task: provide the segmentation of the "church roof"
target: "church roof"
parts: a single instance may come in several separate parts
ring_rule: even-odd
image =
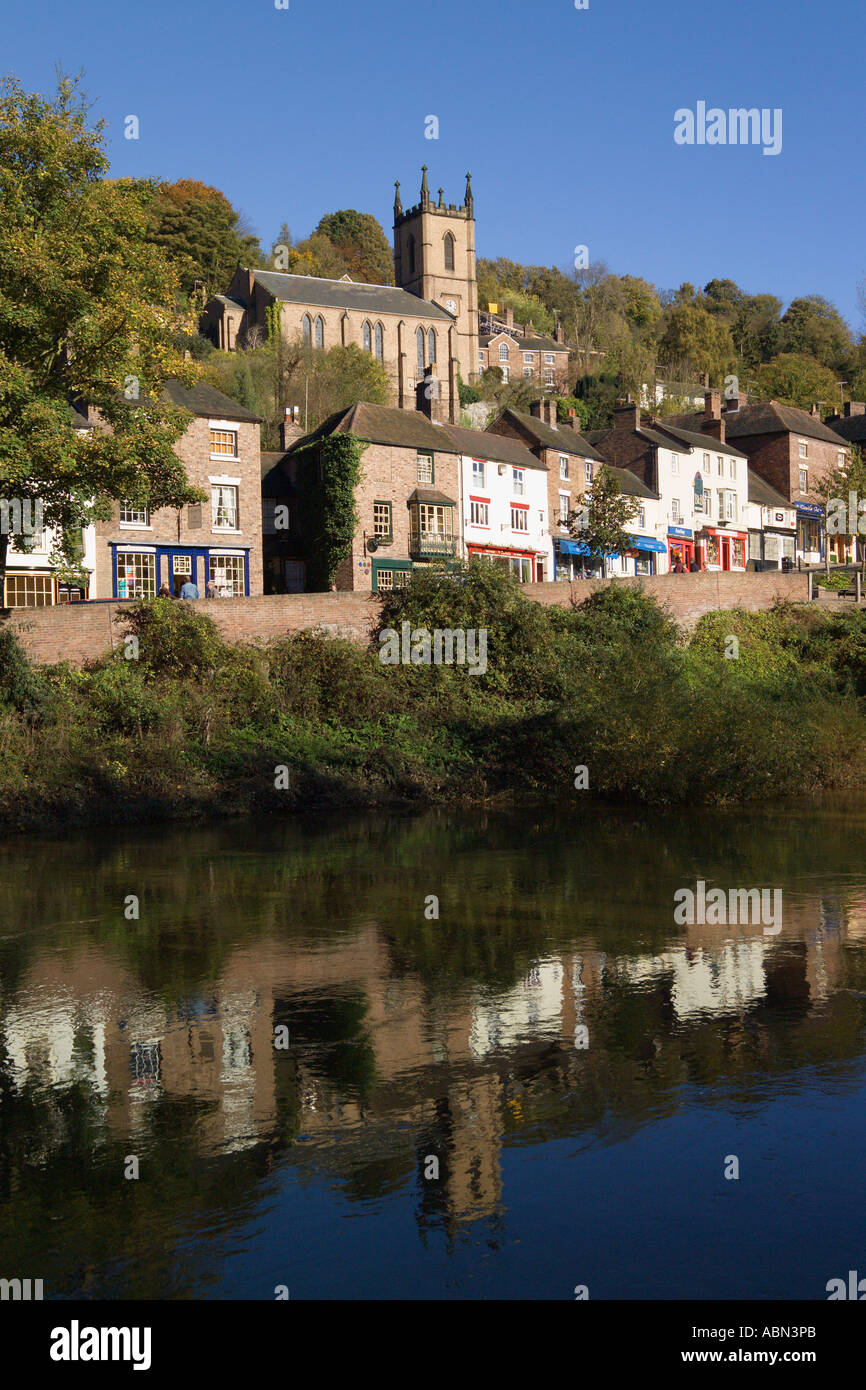
[[[344,279],[330,279],[277,272],[254,270],[253,275],[255,280],[267,293],[284,302],[321,307],[356,310],[374,315],[381,314],[440,320],[450,325],[457,318],[439,305],[425,300],[399,287],[354,282]]]

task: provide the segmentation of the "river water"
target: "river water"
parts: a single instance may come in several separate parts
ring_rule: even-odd
[[[825,1298],[828,1280],[866,1269],[866,1054],[866,811],[828,808],[675,813],[595,809],[584,818],[537,811],[251,823],[6,841],[0,854],[0,1277],[43,1278],[45,1298],[446,1298],[593,1298]],[[702,879],[710,887],[781,889],[782,930],[756,923],[676,925],[673,895]]]

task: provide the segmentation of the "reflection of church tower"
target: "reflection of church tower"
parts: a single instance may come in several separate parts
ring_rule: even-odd
[[[394,260],[396,285],[422,298],[438,303],[455,316],[454,355],[458,360],[463,381],[468,383],[477,376],[478,352],[478,307],[476,267],[474,201],[469,173],[462,207],[444,204],[442,188],[436,203],[431,199],[427,177],[427,166],[423,167],[420,204],[404,212],[397,182],[394,207]]]

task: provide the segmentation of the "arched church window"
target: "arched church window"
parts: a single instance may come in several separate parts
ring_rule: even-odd
[[[417,352],[417,370],[419,376],[424,374],[425,366],[425,333],[422,327],[419,327],[416,334]]]
[[[428,361],[429,365],[435,364],[437,359],[436,352],[436,336],[434,330],[431,328],[428,333]]]
[[[311,346],[312,336],[312,326],[310,316],[305,314],[302,319],[302,332],[304,340],[306,346]]]
[[[371,352],[372,348],[372,337],[371,326],[369,322],[365,321],[363,325],[362,334],[363,332],[363,347],[366,352]]]
[[[315,324],[315,344],[316,348],[323,348],[324,344],[324,321],[321,315],[316,317]]]
[[[383,351],[383,327],[381,323],[377,323],[375,329],[375,356],[380,362],[383,361],[384,352]]]
[[[444,241],[444,261],[446,270],[453,271],[455,266],[455,239],[449,231],[445,236]]]

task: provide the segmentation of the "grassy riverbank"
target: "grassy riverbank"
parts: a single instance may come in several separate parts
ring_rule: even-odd
[[[30,667],[10,630],[0,630],[0,821],[7,830],[76,823],[121,823],[348,805],[356,807],[529,799],[564,805],[594,797],[654,804],[737,802],[859,787],[866,768],[866,626],[862,613],[790,606],[759,614],[713,613],[686,639],[651,600],[632,588],[600,591],[575,611],[529,603],[507,576],[491,567],[472,566],[459,579],[418,571],[410,587],[383,599],[382,626],[487,630],[487,667],[381,664],[378,640],[371,650],[307,633],[260,648],[227,646],[207,617],[171,600],[156,600],[125,614],[126,628],[137,640],[89,669]],[[587,768],[588,790],[574,789],[577,766]]]

